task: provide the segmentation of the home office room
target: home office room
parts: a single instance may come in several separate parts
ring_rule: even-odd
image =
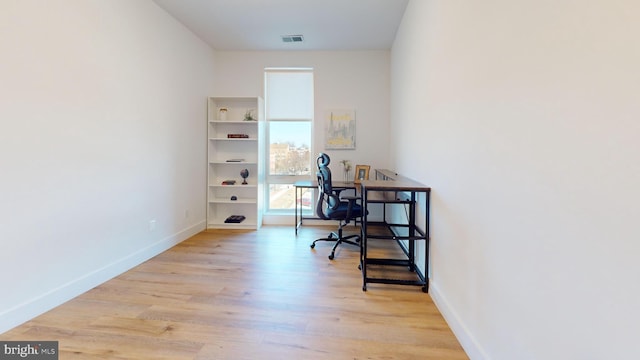
[[[18,356],[19,351],[52,350],[59,359],[269,359],[274,358],[335,359],[607,359],[640,357],[634,337],[638,333],[640,292],[632,286],[640,274],[637,262],[640,164],[637,151],[638,121],[639,4],[624,0],[553,1],[325,0],[224,1],[220,0],[0,0],[1,101],[0,116],[1,199],[0,204],[0,343],[0,356]],[[387,240],[370,231],[380,220],[416,223],[407,239],[400,230]],[[376,200],[375,191],[394,196]]]

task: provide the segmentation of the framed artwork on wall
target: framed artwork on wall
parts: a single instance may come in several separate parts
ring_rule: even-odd
[[[352,110],[331,110],[327,111],[325,141],[325,148],[334,150],[345,149],[355,149],[356,145],[355,134],[356,136],[355,110],[351,109]]]

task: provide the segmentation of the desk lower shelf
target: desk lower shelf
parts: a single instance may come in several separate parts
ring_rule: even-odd
[[[369,221],[367,210],[363,216],[360,263],[363,279],[363,291],[367,290],[367,283],[377,283],[421,286],[424,293],[428,292],[429,278],[428,280],[429,264],[428,254],[429,248],[429,218],[430,188],[424,185],[398,175],[394,173],[394,177],[376,170],[376,180],[365,180],[361,182],[361,190],[363,201],[363,205],[368,211],[370,206],[382,206],[383,212],[382,218],[386,221],[379,222]],[[403,253],[396,258],[376,258],[371,248],[374,243],[396,241]],[[402,212],[406,214],[406,223],[401,224],[388,222],[395,217],[387,217],[387,207],[400,207]],[[416,263],[419,259],[417,252],[417,245],[420,241],[424,243],[423,264],[423,271]],[[422,229],[416,225],[419,221],[417,208],[418,204],[424,205],[420,217],[424,222]]]
[[[366,242],[362,242],[361,253],[361,258],[359,268],[362,272],[363,278],[363,291],[367,291],[367,283],[373,283],[407,285],[422,286],[422,292],[428,292],[428,280],[415,263],[415,241],[427,241],[427,237],[421,234],[418,236],[402,236],[392,230],[395,227],[410,227],[406,225],[396,224],[391,224],[383,222],[370,222],[366,224],[367,231]],[[396,242],[400,250],[397,258],[383,258],[375,257],[375,249],[371,249],[372,245],[369,240],[388,241]],[[402,242],[404,239],[413,243],[410,249]],[[413,232],[419,233],[420,229],[413,229]]]

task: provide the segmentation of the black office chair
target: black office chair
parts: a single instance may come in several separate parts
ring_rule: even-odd
[[[332,249],[331,254],[327,257],[331,260],[334,259],[336,248],[342,243],[346,243],[359,246],[360,236],[356,235],[343,236],[343,226],[347,225],[351,220],[362,217],[363,214],[361,205],[356,204],[357,197],[353,196],[346,196],[340,197],[340,193],[343,189],[333,189],[331,178],[331,171],[328,166],[330,159],[327,154],[320,153],[316,161],[318,170],[317,177],[319,191],[316,209],[316,215],[323,220],[339,220],[338,232],[332,232],[325,238],[316,239],[310,246],[313,250],[317,241],[334,241],[336,242]]]

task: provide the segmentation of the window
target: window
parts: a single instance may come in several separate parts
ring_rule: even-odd
[[[313,110],[313,71],[309,69],[265,69],[265,99],[267,130],[266,154],[267,154],[266,198],[267,210],[273,212],[285,212],[290,213],[294,208],[295,197],[294,182],[300,180],[309,180],[312,169],[311,153],[312,146]],[[304,208],[311,209],[310,193],[302,195],[306,200],[301,204]]]

